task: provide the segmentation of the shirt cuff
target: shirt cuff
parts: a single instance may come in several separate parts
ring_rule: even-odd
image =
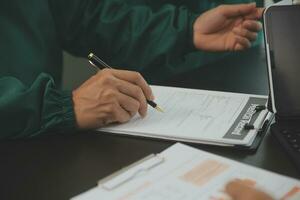
[[[77,128],[75,116],[73,103],[72,96],[72,91],[61,91],[51,88],[49,88],[45,93],[45,99],[41,125],[41,132],[46,134],[57,133],[69,133],[76,130]]]

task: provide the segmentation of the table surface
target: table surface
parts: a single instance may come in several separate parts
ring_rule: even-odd
[[[95,186],[98,180],[131,163],[152,153],[158,153],[175,143],[173,142],[111,135],[106,133],[98,133],[90,131],[81,133],[62,135],[56,134],[35,138],[11,141],[0,141],[0,199],[68,199]],[[244,52],[237,53],[215,63],[177,77],[164,83],[166,85],[236,92],[259,94],[268,94],[266,61],[263,48],[255,48]],[[300,175],[296,169],[271,134],[267,134],[260,147],[255,154],[229,148],[200,145],[191,145],[197,148],[221,155],[235,160],[300,179]]]

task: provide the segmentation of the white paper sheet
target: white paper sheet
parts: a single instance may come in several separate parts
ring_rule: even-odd
[[[138,176],[115,189],[110,191],[103,189],[101,185],[72,199],[75,200],[94,200],[98,199],[115,200],[163,200],[167,199],[178,200],[186,200],[205,199],[213,200],[230,199],[224,192],[224,186],[231,180],[238,178],[243,180],[252,185],[273,195],[274,199],[294,199],[300,196],[300,181],[263,170],[240,163],[218,156],[178,143],[158,155],[166,160],[151,170]]]
[[[255,136],[256,130],[250,131],[247,137],[240,139],[224,138],[224,136],[232,126],[247,103],[250,97],[254,95],[233,93],[198,90],[180,88],[156,86],[152,86],[153,92],[157,98],[155,101],[163,108],[165,112],[161,113],[149,107],[148,115],[143,119],[137,115],[128,123],[109,126],[100,130],[107,132],[111,132],[115,133],[124,134],[170,139],[185,141],[193,141],[214,142],[230,144],[242,144],[246,145],[250,143],[256,135]],[[259,114],[258,118],[256,121],[257,125],[263,121],[267,113],[264,111]],[[265,98],[265,96],[254,96],[256,97]]]

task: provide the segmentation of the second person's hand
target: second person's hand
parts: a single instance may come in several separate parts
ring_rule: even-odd
[[[257,8],[255,2],[250,4],[222,5],[208,11],[204,13],[198,17],[194,24],[194,37],[193,39],[195,47],[201,50],[210,51],[235,51],[242,50],[246,49],[250,47],[252,41],[256,40],[258,32],[262,29],[262,24],[257,20],[261,18],[263,10],[262,8]]]
[[[80,129],[87,129],[98,128],[107,124],[115,122],[123,123],[129,121],[132,117],[138,113],[143,117],[147,114],[147,104],[146,99],[150,100],[154,100],[154,98],[151,89],[145,80],[139,73],[130,71],[109,69],[105,69],[100,71],[85,82],[77,89],[73,91],[74,110],[77,124]]]
[[[264,192],[256,189],[254,186],[248,183],[244,180],[233,180],[226,185],[225,191],[232,199],[233,200],[273,200],[273,198]]]

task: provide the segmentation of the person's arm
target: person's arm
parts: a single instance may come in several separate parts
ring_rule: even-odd
[[[146,6],[131,6],[126,4],[126,1],[118,0],[50,0],[50,5],[56,24],[59,37],[64,48],[68,51],[78,56],[86,57],[92,51],[111,65],[141,72],[145,75],[156,74],[159,76],[167,76],[167,73],[172,73],[172,66],[178,66],[184,63],[184,56],[187,52],[194,51],[192,36],[192,26],[197,16],[191,13],[184,7],[177,7],[170,5],[164,5],[158,10],[153,11],[152,9]]]
[[[75,128],[84,129],[91,129],[100,127],[113,122],[122,123],[126,122],[138,113],[143,117],[147,114],[147,105],[146,100],[153,100],[154,98],[150,87],[139,73],[135,72],[120,70],[105,69],[100,71],[85,82],[78,88],[72,92],[57,90],[51,77],[46,74],[41,74],[29,88],[15,77],[4,77],[0,79],[0,127],[1,131],[0,138],[17,138],[34,136],[49,133],[59,133],[72,130],[74,132]]]
[[[129,6],[126,1],[118,0],[61,0],[49,0],[54,19],[56,23],[57,31],[63,47],[70,52],[76,55],[85,57],[88,53],[93,52],[112,65],[117,66],[121,66],[127,69],[141,72],[147,78],[152,77],[151,81],[169,77],[179,72],[197,67],[199,63],[191,63],[185,56],[190,52],[196,52],[196,47],[201,49],[199,44],[194,44],[195,41],[194,36],[199,31],[194,31],[194,25],[197,15],[192,13],[184,6],[177,7],[173,5],[163,5],[161,8],[153,10],[148,6]],[[226,21],[236,21],[232,16],[216,16],[210,15],[212,18],[221,20],[221,24],[232,25]],[[247,10],[248,14],[257,8],[254,6],[240,5],[242,10]],[[245,13],[241,12],[242,13],[236,17],[243,18]],[[209,24],[201,24],[197,27],[207,26]],[[227,27],[221,27],[218,32]],[[232,30],[225,29],[225,33]],[[202,36],[196,40],[201,41]],[[237,7],[232,10],[241,8]],[[234,38],[231,42],[235,42]]]
[[[72,95],[70,91],[61,91],[57,90],[51,77],[46,74],[40,74],[34,82],[28,87],[19,80],[13,77],[4,77],[0,78],[0,125],[1,129],[0,138],[16,138],[33,136],[49,132],[51,130],[54,132],[58,130],[61,131],[65,131],[75,127],[75,122],[72,99]]]

